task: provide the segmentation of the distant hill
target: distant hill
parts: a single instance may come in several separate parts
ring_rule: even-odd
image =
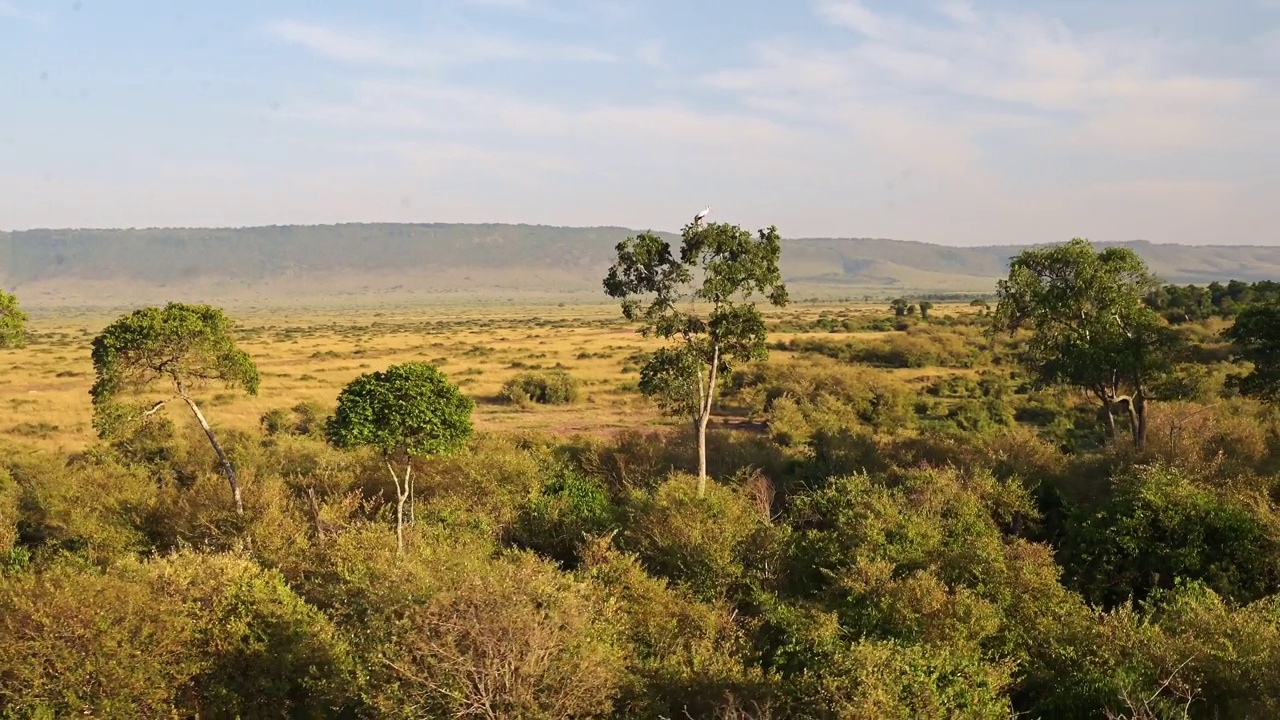
[[[289,300],[350,302],[420,297],[504,297],[528,295],[601,296],[600,282],[618,242],[637,231],[616,227],[579,228],[492,224],[345,224],[326,226],[279,226],[231,229],[38,230],[0,233],[0,286],[19,292],[24,303],[32,306],[87,305],[123,305],[171,299],[269,303]],[[866,294],[991,291],[1019,246],[959,248],[884,239],[790,238],[784,240],[783,271],[796,296],[848,297]],[[1280,247],[1159,245],[1141,241],[1129,243],[1164,281],[1199,284],[1235,278],[1249,281],[1280,278]]]

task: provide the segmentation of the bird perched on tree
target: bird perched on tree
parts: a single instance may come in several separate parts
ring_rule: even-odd
[[[695,214],[694,223],[696,225],[701,225],[704,220],[711,211],[711,207],[708,206],[696,215]]]

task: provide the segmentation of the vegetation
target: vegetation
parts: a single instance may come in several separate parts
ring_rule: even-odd
[[[0,290],[0,349],[21,347],[24,341],[27,316],[19,307],[16,296]]]
[[[396,517],[397,554],[403,554],[404,542],[405,505],[413,496],[413,461],[415,457],[447,454],[460,448],[472,432],[471,413],[475,404],[434,367],[424,363],[408,363],[360,376],[339,393],[336,412],[326,424],[325,435],[329,442],[340,448],[371,447],[378,450],[393,480],[397,494]],[[394,463],[403,468],[398,475]]]
[[[1139,257],[1128,249],[1112,248],[1097,252],[1087,241],[1076,239],[1064,245],[1025,250],[1012,260],[1009,278],[999,283],[992,329],[1014,332],[1026,327],[1030,333],[1018,355],[1020,361],[1043,385],[1066,384],[1087,390],[1100,401],[1111,438],[1117,437],[1114,415],[1118,405],[1128,411],[1134,446],[1141,451],[1147,432],[1147,402],[1155,376],[1171,367],[1180,339],[1161,324],[1159,316],[1141,301],[1157,283]]]
[[[218,382],[229,388],[239,388],[251,395],[258,393],[259,373],[249,356],[237,347],[231,332],[231,323],[221,310],[210,306],[170,303],[163,308],[144,308],[122,317],[110,325],[93,342],[91,351],[97,380],[90,392],[96,409],[106,417],[114,415],[117,423],[99,425],[105,437],[119,431],[118,422],[124,417],[111,406],[121,393],[147,391],[157,383],[169,383],[175,397],[182,400],[190,409],[214,450],[231,489],[237,513],[243,515],[243,503],[234,468],[192,395],[193,390],[205,383]],[[134,407],[134,420],[155,414],[166,405],[167,400],[159,400],[146,411]]]
[[[1252,300],[1226,317],[1171,321],[1143,301],[1147,271],[1131,259],[1076,243],[1014,263],[994,316],[965,298],[935,301],[927,316],[895,316],[882,298],[859,305],[794,303],[759,308],[771,355],[736,363],[723,377],[706,441],[706,483],[699,483],[696,428],[659,410],[682,396],[643,395],[644,369],[670,344],[635,332],[610,306],[468,308],[301,316],[248,310],[222,322],[162,322],[164,309],[139,311],[157,321],[35,314],[24,348],[0,350],[0,716],[20,717],[943,718],[1265,718],[1280,715],[1280,411],[1270,394],[1274,305]],[[1133,372],[1115,328],[1151,328],[1169,339],[1168,363],[1142,366],[1147,441],[1111,443],[1105,409],[1085,383],[1087,363],[1050,375],[1032,353],[1041,332],[1083,357]],[[123,348],[181,350],[191,401],[218,414],[218,442],[242,489],[243,515],[229,504],[219,454],[200,428],[144,411],[176,392],[172,378]],[[513,379],[562,372],[577,380],[578,402],[513,408],[498,397]],[[235,357],[253,358],[258,395],[220,384],[250,375]],[[1097,324],[1068,325],[1060,308],[1080,309]],[[111,390],[91,411],[84,400],[91,385]],[[1053,283],[1030,271],[1035,263],[1054,261]],[[1010,302],[1024,322],[1009,333]]]
[[[1231,385],[1243,394],[1261,397],[1271,403],[1280,402],[1280,297],[1267,303],[1249,306],[1240,311],[1233,326],[1226,331],[1225,335],[1239,350],[1239,358],[1252,364],[1252,368],[1247,374],[1231,378]]]
[[[693,420],[698,436],[698,493],[703,494],[707,477],[706,434],[719,382],[735,363],[763,359],[766,354],[766,327],[752,297],[758,292],[774,307],[784,307],[789,300],[778,266],[781,251],[780,236],[776,227],[760,230],[755,238],[745,229],[727,224],[694,222],[684,228],[679,257],[673,255],[670,244],[653,233],[642,233],[617,245],[618,258],[603,282],[607,295],[621,300],[624,318],[643,321],[643,334],[679,341],[654,353],[641,372],[640,390],[656,399],[667,412]],[[700,274],[700,281],[695,281],[694,270]]]
[[[571,404],[577,401],[580,395],[580,382],[566,371],[556,370],[554,371],[538,371],[522,373],[504,383],[501,393],[503,398],[517,405],[539,404],[546,405],[560,405]]]

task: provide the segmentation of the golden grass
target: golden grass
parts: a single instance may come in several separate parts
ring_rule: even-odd
[[[605,434],[620,429],[671,421],[660,417],[650,402],[630,388],[639,378],[629,355],[658,346],[622,320],[615,304],[551,304],[466,307],[361,309],[343,313],[249,310],[234,313],[242,334],[241,346],[256,360],[262,379],[260,393],[252,398],[210,386],[199,391],[205,413],[217,428],[256,428],[264,412],[310,400],[331,408],[341,387],[359,375],[405,361],[434,362],[476,402],[475,426],[491,430],[537,430],[560,434],[588,433]],[[31,328],[34,340],[22,350],[0,350],[0,436],[47,449],[76,452],[93,440],[89,391],[94,379],[89,350],[92,339],[116,315],[64,314],[34,317]],[[498,399],[502,383],[525,369],[563,367],[583,382],[582,400],[572,406],[517,408]],[[886,306],[846,306],[803,304],[768,313],[768,321],[808,322],[825,313],[843,318],[885,316]],[[939,369],[887,371],[906,382],[939,375]],[[771,341],[802,335],[831,337],[831,333],[772,333]],[[969,312],[967,305],[936,307],[935,314]],[[176,407],[169,409],[180,424],[189,421]],[[859,333],[859,337],[875,337],[878,333]],[[779,360],[791,354],[778,352]]]

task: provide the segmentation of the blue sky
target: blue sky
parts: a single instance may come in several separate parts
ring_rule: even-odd
[[[1280,244],[1280,0],[979,0],[736,0],[362,0],[228,0],[195,4],[135,0],[0,0],[0,228],[210,226],[367,221],[521,222],[676,229],[709,203],[716,219],[756,227],[777,223],[785,236],[875,236],[963,245],[1089,239],[1203,243]]]

